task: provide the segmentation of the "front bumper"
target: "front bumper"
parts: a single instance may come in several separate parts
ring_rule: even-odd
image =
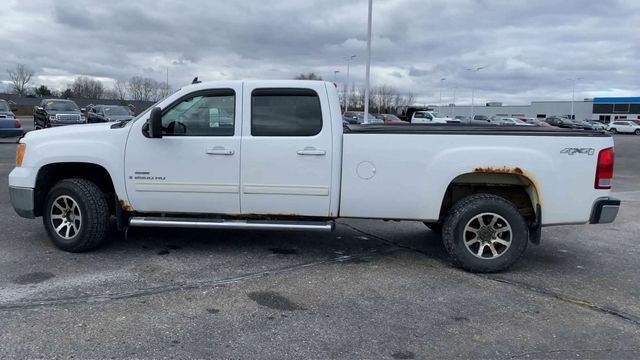
[[[597,224],[612,223],[615,219],[618,213],[620,207],[621,201],[618,199],[606,197],[607,198],[600,198],[595,201],[592,211],[590,219],[590,224]]]
[[[17,187],[13,187],[9,186],[10,199],[13,207],[17,214],[22,217],[31,219],[35,218],[34,203],[34,189],[30,188]]]

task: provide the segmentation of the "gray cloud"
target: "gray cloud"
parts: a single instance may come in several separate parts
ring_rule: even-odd
[[[196,75],[205,80],[256,78],[290,78],[300,73],[313,71],[331,80],[338,69],[338,82],[345,81],[347,56],[355,54],[350,79],[358,85],[363,84],[366,40],[366,1],[348,2],[333,0],[264,2],[260,1],[218,2],[195,0],[187,2],[141,0],[86,1],[80,7],[76,0],[35,0],[3,4],[4,19],[0,26],[0,80],[5,80],[7,68],[22,62],[36,71],[38,82],[60,87],[77,75],[124,80],[136,75],[147,76],[163,81],[168,68],[172,85],[178,87],[188,83]],[[413,92],[426,102],[434,102],[439,94],[440,78],[445,77],[443,95],[451,101],[455,90],[457,103],[469,102],[472,86],[479,101],[492,100],[517,103],[546,99],[567,99],[571,90],[570,78],[584,78],[575,86],[578,97],[601,95],[640,95],[640,46],[637,35],[640,29],[640,4],[635,0],[601,1],[568,0],[564,1],[455,0],[443,1],[397,0],[375,0],[372,60],[372,81],[377,84],[386,83],[404,92]],[[463,69],[488,64],[485,70],[473,73]]]

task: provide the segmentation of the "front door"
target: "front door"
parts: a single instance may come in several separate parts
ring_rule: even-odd
[[[310,84],[308,89],[262,87],[255,83],[244,84],[243,125],[241,175],[241,209],[243,214],[266,214],[327,217],[330,210],[332,147],[331,119],[327,98],[325,85],[322,81],[315,84]]]
[[[132,127],[127,144],[125,159],[125,171],[127,192],[132,208],[139,212],[234,214],[240,213],[240,197],[239,193],[240,173],[240,146],[242,110],[242,85],[232,85],[215,89],[197,91],[182,97],[163,109],[162,122],[164,136],[160,139],[147,138],[143,135],[142,128],[144,121],[137,121]]]

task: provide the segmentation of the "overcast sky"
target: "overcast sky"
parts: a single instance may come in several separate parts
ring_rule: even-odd
[[[164,82],[168,67],[170,84],[174,89],[189,83],[196,74],[202,80],[237,79],[289,79],[300,73],[313,72],[332,82],[337,69],[336,82],[346,81],[346,56],[356,55],[351,67],[351,82],[364,85],[366,52],[367,0],[339,0],[220,1],[200,0],[179,1],[143,0],[76,1],[68,0],[2,0],[0,27],[0,80],[8,80],[6,70],[21,62],[35,72],[34,85],[44,84],[53,88],[63,88],[79,75],[96,77],[110,85],[115,79],[126,80],[135,75],[151,77]],[[402,92],[412,92],[423,102],[438,104],[442,82],[443,103],[451,103],[455,91],[457,104],[470,103],[471,87],[475,88],[476,102],[501,101],[507,104],[527,103],[532,100],[567,100],[571,98],[572,78],[583,78],[576,83],[576,98],[599,96],[640,96],[640,0],[373,0],[372,84],[389,84]],[[478,66],[488,66],[477,73],[464,70]]]

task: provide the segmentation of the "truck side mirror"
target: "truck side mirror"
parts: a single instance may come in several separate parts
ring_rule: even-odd
[[[162,110],[158,107],[156,107],[151,110],[150,117],[147,123],[149,126],[149,138],[162,138]]]

